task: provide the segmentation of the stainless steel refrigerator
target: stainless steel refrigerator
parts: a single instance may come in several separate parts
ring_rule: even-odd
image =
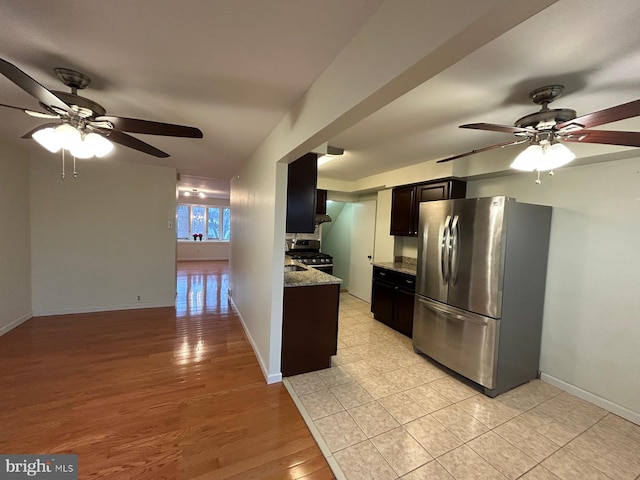
[[[537,377],[538,370],[552,207],[517,202],[512,197],[496,197],[425,202],[420,205],[418,261],[414,315],[413,344],[415,350],[428,356],[481,386],[485,394],[492,397]]]

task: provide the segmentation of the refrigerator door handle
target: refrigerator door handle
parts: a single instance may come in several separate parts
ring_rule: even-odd
[[[441,261],[441,272],[443,283],[447,284],[449,280],[449,270],[450,262],[449,258],[450,238],[451,233],[450,230],[451,216],[447,215],[441,235],[440,255]]]
[[[455,285],[457,281],[458,277],[459,262],[460,244],[459,238],[460,234],[459,220],[459,216],[457,214],[453,219],[453,221],[450,228],[451,232],[451,244],[450,265],[449,270],[452,284]]]

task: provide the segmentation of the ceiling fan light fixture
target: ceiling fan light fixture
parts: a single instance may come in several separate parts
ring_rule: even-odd
[[[544,168],[543,171],[552,170],[559,168],[571,162],[576,156],[571,150],[561,143],[552,143],[544,152],[544,156],[542,164]]]
[[[539,160],[538,160],[543,154],[542,147],[537,144],[532,144],[524,150],[515,158],[510,167],[522,171],[531,172],[535,170]]]
[[[96,157],[101,158],[107,155],[112,151],[114,147],[113,143],[106,138],[101,135],[91,132],[84,137],[83,143],[86,143]]]
[[[563,166],[575,159],[575,155],[571,150],[561,143],[552,143],[554,144],[542,146],[538,144],[532,144],[520,153],[514,160],[510,167],[518,170],[530,172],[535,171],[541,172],[554,170]]]
[[[88,143],[84,138],[82,141],[74,145],[69,151],[74,157],[82,159],[88,159],[94,157],[94,153],[90,140]]]
[[[36,131],[32,134],[32,138],[38,142],[42,147],[46,149],[52,153],[57,153],[61,148],[61,147],[55,135],[54,128],[48,127]]]
[[[70,151],[73,148],[82,141],[82,136],[79,130],[68,124],[64,123],[54,129],[54,136],[60,147]]]

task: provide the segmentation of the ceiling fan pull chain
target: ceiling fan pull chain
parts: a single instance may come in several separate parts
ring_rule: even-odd
[[[542,183],[540,179],[540,172],[538,169],[537,174],[537,178],[535,182],[536,184],[540,185]]]
[[[64,155],[65,150],[63,148],[62,151],[62,167],[61,178],[64,182],[65,178],[65,153]]]
[[[77,179],[76,164],[76,158],[77,157],[73,156],[73,178],[76,179]]]

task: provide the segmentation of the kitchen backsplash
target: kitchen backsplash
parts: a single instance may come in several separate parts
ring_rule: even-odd
[[[286,233],[286,240],[293,240],[294,238],[298,239],[307,240],[321,240],[320,230],[320,226],[316,226],[314,233]]]
[[[402,263],[404,264],[416,266],[417,264],[417,258],[404,256],[395,256],[394,258],[394,262],[397,263]]]

